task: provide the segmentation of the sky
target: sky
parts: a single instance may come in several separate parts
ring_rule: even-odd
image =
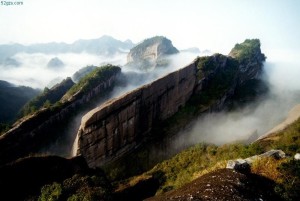
[[[300,1],[294,0],[181,0],[82,0],[10,0],[20,2],[24,5],[12,5],[8,6],[0,4],[0,44],[13,43],[28,44],[50,42],[64,42],[71,43],[79,39],[89,39],[98,38],[104,35],[110,35],[115,38],[121,40],[131,39],[135,43],[156,35],[162,35],[172,40],[174,46],[180,49],[192,47],[197,47],[201,50],[208,49],[215,52],[228,53],[235,44],[247,38],[260,38],[263,49],[291,49],[300,47]]]

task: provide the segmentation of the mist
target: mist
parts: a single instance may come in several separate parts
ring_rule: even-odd
[[[290,110],[296,105],[300,103],[300,61],[297,59],[298,51],[291,51],[283,50],[279,51],[269,50],[271,51],[266,50],[267,60],[264,66],[262,79],[266,82],[269,88],[269,92],[254,102],[242,108],[229,112],[224,112],[208,114],[200,117],[196,120],[185,130],[180,132],[172,143],[172,148],[176,150],[180,149],[180,147],[187,147],[197,143],[203,142],[212,143],[219,145],[236,141],[250,142],[267,132],[275,126],[285,120]]]
[[[126,53],[119,53],[109,57],[100,55],[95,55],[86,53],[74,54],[76,53],[53,54],[48,54],[36,53],[32,54],[24,53],[18,53],[11,58],[22,64],[19,66],[6,66],[0,65],[1,74],[0,75],[0,80],[4,80],[12,83],[16,85],[20,85],[29,86],[35,88],[41,88],[48,87],[50,88],[54,85],[67,77],[71,77],[79,69],[88,65],[95,65],[99,66],[106,63],[110,63],[116,65],[124,65],[126,62]],[[55,57],[59,58],[65,65],[61,67],[55,67],[51,68],[47,67],[48,62]]]

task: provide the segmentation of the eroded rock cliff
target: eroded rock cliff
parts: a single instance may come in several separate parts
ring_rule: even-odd
[[[177,113],[180,108],[184,108],[188,101],[192,104],[197,112],[209,111],[214,109],[221,110],[227,101],[232,97],[236,89],[249,80],[254,79],[261,71],[263,62],[265,58],[260,49],[260,43],[258,39],[244,42],[251,45],[241,43],[241,47],[234,56],[226,56],[218,54],[208,57],[197,58],[193,63],[181,69],[133,91],[121,97],[109,101],[97,108],[91,111],[82,118],[82,122],[78,134],[78,147],[77,154],[84,157],[90,167],[98,167],[113,159],[117,158],[139,146],[144,141],[153,134],[152,129]],[[244,51],[248,51],[250,48],[251,54],[249,55],[245,53],[246,57],[242,57]]]
[[[135,147],[151,130],[153,125],[158,121],[163,121],[177,112],[180,107],[184,106],[187,101],[193,92],[196,81],[196,67],[194,62],[188,66],[153,82],[153,83],[146,85],[120,97],[112,100],[93,110],[83,117],[81,126],[78,134],[79,138],[78,144],[79,148],[78,153],[85,157],[92,168],[100,165],[110,158],[128,151]]]
[[[66,132],[67,126],[66,126],[74,115],[88,105],[97,97],[101,96],[113,87],[118,75],[122,71],[118,66],[109,66],[101,68],[98,72],[97,70],[91,75],[92,79],[87,78],[77,85],[72,87],[65,96],[61,100],[51,107],[43,108],[31,115],[27,116],[15,123],[13,128],[0,137],[0,165],[16,159],[22,157],[26,156],[32,153],[35,153],[41,149],[47,147],[52,142],[56,140],[62,133]]]

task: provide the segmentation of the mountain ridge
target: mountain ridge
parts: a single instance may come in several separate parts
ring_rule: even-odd
[[[147,85],[145,85],[121,97],[112,100],[93,110],[84,116],[78,134],[78,152],[76,153],[85,157],[90,167],[99,167],[115,157],[117,158],[132,150],[141,144],[141,141],[155,136],[155,132],[163,132],[169,122],[176,120],[180,122],[174,123],[177,131],[184,125],[186,120],[206,111],[220,111],[233,95],[236,89],[249,80],[255,79],[261,71],[265,58],[260,49],[260,40],[251,40],[254,54],[249,57],[248,65],[244,66],[244,60],[238,61],[230,56],[225,56],[220,54],[216,54],[212,56],[200,57],[196,59],[189,65],[177,71],[171,73]],[[174,119],[177,113],[187,110],[190,112],[190,116],[180,117],[180,119]],[[242,49],[239,51],[247,51],[247,49]]]
[[[21,52],[30,53],[43,53],[47,54],[70,53],[77,53],[86,52],[92,54],[101,55],[105,55],[110,56],[114,54],[123,52],[124,50],[128,50],[134,46],[131,40],[127,40],[123,42],[112,37],[107,35],[102,36],[102,37],[94,39],[81,39],[77,40],[72,43],[56,42],[42,43],[27,45],[17,44],[19,43],[13,44],[6,44],[0,45],[0,63],[4,64],[7,59],[11,59],[16,54]]]

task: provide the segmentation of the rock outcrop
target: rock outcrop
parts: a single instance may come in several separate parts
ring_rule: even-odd
[[[153,67],[160,66],[162,66],[167,63],[164,59],[165,56],[177,53],[179,52],[172,44],[172,42],[168,39],[164,37],[160,36],[155,36],[157,37],[150,38],[145,40],[141,43],[131,49],[127,57],[127,64],[128,66],[132,66],[141,69],[147,69]]]
[[[244,60],[240,58],[239,52],[233,58],[218,54],[208,57],[198,58],[191,64],[181,69],[120,97],[109,101],[97,108],[91,111],[82,118],[82,122],[78,134],[78,147],[77,154],[84,157],[90,167],[98,167],[111,160],[117,158],[139,146],[144,141],[153,134],[152,129],[172,116],[181,108],[185,106],[192,96],[194,104],[203,105],[208,109],[217,110],[221,110],[233,94],[238,87],[261,72],[262,64],[265,58],[261,52],[255,48],[260,46],[259,41],[255,40],[249,42],[254,44],[254,50],[247,46],[255,55],[262,55],[255,57],[247,57],[249,64]],[[239,51],[245,51],[242,47]],[[245,75],[249,72],[249,76]]]
[[[240,172],[249,172],[250,170],[251,164],[256,160],[258,160],[262,158],[273,157],[271,158],[280,159],[285,158],[285,153],[281,150],[271,150],[269,151],[259,155],[257,155],[244,159],[228,160],[226,168],[229,169],[233,169]]]
[[[262,71],[261,62],[266,60],[264,59],[266,59],[265,55],[261,52],[259,39],[248,39],[243,42],[244,43],[238,44],[236,44],[229,54],[229,56],[234,58],[238,60],[240,65],[239,66],[240,72],[239,76],[239,80],[240,84],[242,84],[247,81],[254,79],[256,79],[260,77]]]
[[[253,174],[244,174],[233,170],[227,169],[220,169],[215,171],[211,172],[200,177],[176,190],[170,191],[162,195],[155,196],[151,198],[146,199],[146,201],[164,201],[168,200],[181,201],[199,200],[204,201],[218,200],[243,201],[263,200],[266,201],[280,200],[274,191],[274,185],[273,181],[267,178],[263,177]]]
[[[22,157],[29,155],[31,153],[35,153],[57,139],[57,137],[67,129],[66,125],[72,116],[73,118],[75,113],[84,107],[88,106],[91,101],[97,97],[101,96],[113,87],[118,75],[121,71],[120,67],[112,66],[107,66],[107,70],[105,70],[105,76],[101,77],[101,81],[95,83],[87,88],[81,87],[73,94],[69,92],[67,96],[52,107],[44,108],[29,116],[27,116],[15,123],[13,128],[0,137],[0,165],[16,159]]]

